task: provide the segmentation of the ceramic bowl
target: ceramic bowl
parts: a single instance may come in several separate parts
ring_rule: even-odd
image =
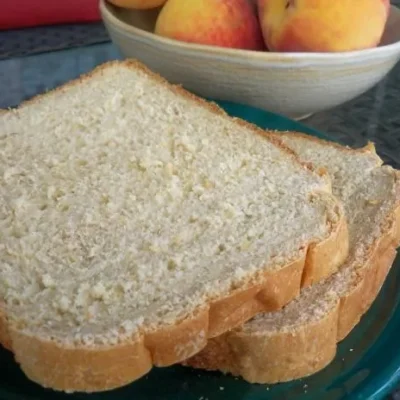
[[[231,49],[187,43],[165,38],[152,33],[159,10],[129,10],[115,7],[104,0],[100,0],[100,9],[103,20],[112,40],[125,57],[134,58],[139,60],[171,82],[182,85],[187,89],[204,97],[241,103],[278,113],[292,118],[299,119],[311,114],[337,106],[363,93],[382,80],[400,59],[400,9],[391,6],[390,17],[380,46],[372,49],[340,53],[290,53],[260,52]]]

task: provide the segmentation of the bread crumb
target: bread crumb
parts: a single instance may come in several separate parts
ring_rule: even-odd
[[[172,177],[172,176],[174,173],[174,167],[172,163],[167,163],[164,168],[165,170],[165,172],[168,177]]]
[[[60,311],[64,312],[68,311],[68,310],[70,306],[70,301],[68,297],[64,296],[62,296],[59,301],[59,307]]]
[[[366,204],[375,205],[379,204],[379,200],[367,200],[366,202],[368,203]]]
[[[51,276],[48,274],[44,274],[42,278],[42,282],[45,288],[51,288],[55,287],[55,283]]]
[[[101,299],[105,296],[106,292],[106,290],[102,282],[98,282],[91,290],[91,296],[95,299]]]

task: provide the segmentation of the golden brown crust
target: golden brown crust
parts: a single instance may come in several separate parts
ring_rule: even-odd
[[[332,269],[332,264],[339,266],[343,263],[342,255],[344,248],[347,255],[349,250],[348,233],[348,228],[345,220],[338,222],[343,225],[340,229],[336,230],[336,234],[332,235],[326,241],[311,244],[308,249],[307,257],[302,279],[302,287],[309,286],[329,276],[334,272]]]
[[[192,317],[184,319],[183,321],[174,325],[159,329],[151,333],[146,334],[144,338],[145,345],[151,354],[154,366],[168,366],[176,363],[176,359],[184,359],[187,354],[194,354],[199,348],[203,348],[207,343],[210,309],[208,305],[201,310],[198,310]]]
[[[97,349],[74,348],[60,347],[56,343],[29,336],[15,330],[11,330],[12,348],[15,354],[16,361],[20,364],[23,371],[30,379],[45,387],[79,391],[96,391],[113,389],[130,383],[133,376],[139,378],[148,372],[152,367],[151,355],[144,345],[143,340],[137,340],[131,343],[118,345],[109,348]]]
[[[267,271],[263,273],[263,278],[254,279],[255,282],[264,281],[262,285],[256,284],[247,290],[237,290],[228,297],[213,303],[209,315],[209,338],[216,337],[229,330],[241,325],[243,320],[247,320],[258,313],[264,310],[273,311],[278,310],[299,294],[301,282],[301,278],[305,263],[305,252],[304,256],[282,269],[278,275],[276,272]]]
[[[173,325],[154,332],[147,332],[129,342],[111,347],[97,347],[90,349],[84,346],[69,348],[58,343],[37,338],[21,332],[6,322],[5,316],[0,317],[0,342],[14,352],[17,360],[28,377],[42,385],[63,391],[100,391],[114,388],[131,382],[148,372],[152,365],[165,366],[180,362],[198,352],[206,345],[208,338],[222,333],[245,322],[259,312],[279,309],[299,293],[302,276],[307,266],[307,281],[316,282],[321,277],[313,264],[330,266],[324,270],[324,275],[335,272],[347,257],[348,242],[347,227],[344,215],[340,210],[340,219],[332,228],[330,236],[307,252],[307,246],[299,250],[301,255],[299,259],[277,269],[259,274],[239,288],[232,291],[229,296],[214,301],[198,310],[191,316]],[[126,61],[122,64],[142,71],[161,84],[166,85],[182,96],[197,103],[215,113],[225,115],[220,108],[187,92],[182,88],[170,85],[162,78],[135,61]],[[300,163],[294,153],[288,150],[275,135],[265,132],[244,121],[236,119],[237,123],[246,127],[257,134],[261,134],[286,150],[294,162]],[[111,62],[99,67],[93,71],[53,91],[59,93],[120,62]],[[40,101],[42,94],[24,103],[20,107],[35,101]],[[337,257],[332,258],[330,252],[333,248],[337,248]],[[341,210],[340,204],[332,196],[332,201]],[[310,168],[308,164],[303,164],[303,168]],[[307,260],[310,253],[312,261]]]
[[[271,334],[266,337],[262,335],[247,335],[240,332],[228,332],[221,336],[210,340],[207,348],[182,364],[208,370],[216,370],[242,377],[250,383],[274,383],[287,381],[303,377],[323,368],[331,362],[336,353],[336,339],[339,302],[336,306],[322,319],[316,323],[303,325],[295,334],[291,332],[279,332],[275,334]]]
[[[241,376],[250,382],[265,383],[283,382],[311,375],[323,368],[330,363],[336,352],[336,343],[344,339],[356,325],[375,299],[391,267],[396,256],[396,249],[400,242],[400,172],[396,172],[397,179],[396,186],[396,201],[393,209],[381,226],[383,235],[370,246],[367,264],[361,265],[357,272],[353,287],[348,293],[336,301],[336,306],[331,308],[322,319],[296,327],[288,333],[281,331],[274,333],[246,333],[241,330],[232,331],[209,341],[206,348],[190,359],[185,361],[184,365],[210,370],[219,370]],[[320,140],[313,138],[306,136],[307,140]],[[361,151],[371,151],[369,146]]]

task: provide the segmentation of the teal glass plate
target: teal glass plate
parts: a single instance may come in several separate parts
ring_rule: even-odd
[[[69,395],[44,389],[26,379],[9,352],[0,349],[0,400],[60,400],[65,399],[76,400],[80,399],[99,400],[268,400],[304,399],[329,400],[383,399],[394,387],[400,378],[400,258],[398,257],[378,298],[357,327],[338,347],[338,353],[334,361],[322,371],[308,378],[277,385],[252,385],[238,378],[176,366],[168,368],[154,369],[145,377],[123,388],[109,392],[88,395],[84,394]],[[225,102],[219,104],[230,114],[247,120],[263,128],[279,130],[298,130],[321,138],[326,136],[303,125],[280,116],[252,108]]]

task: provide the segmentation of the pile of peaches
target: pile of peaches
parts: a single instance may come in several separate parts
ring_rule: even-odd
[[[181,41],[215,46],[258,51],[293,52],[335,52],[357,50],[376,47],[380,42],[389,13],[390,0],[108,0],[119,7],[134,9],[161,8],[156,22],[155,33],[162,36]]]

